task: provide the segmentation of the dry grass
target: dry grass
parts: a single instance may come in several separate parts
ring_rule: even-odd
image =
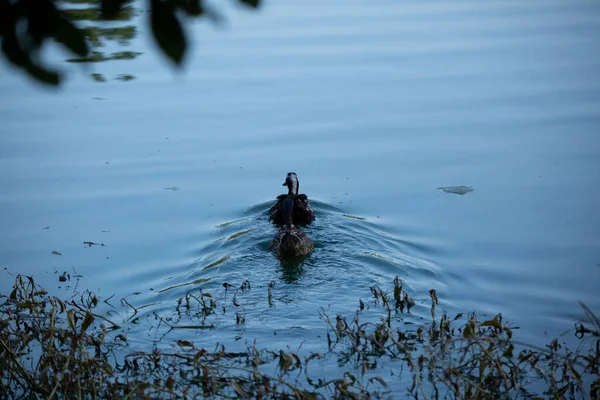
[[[29,277],[17,275],[13,291],[7,296],[0,296],[0,398],[193,398],[208,397],[231,398],[391,398],[392,394],[387,381],[374,372],[388,369],[406,380],[406,393],[413,398],[454,398],[467,399],[510,398],[543,396],[549,398],[598,399],[600,383],[600,321],[582,304],[589,318],[588,326],[577,324],[578,349],[572,351],[555,340],[543,348],[527,346],[514,340],[512,330],[499,315],[490,320],[480,321],[476,315],[459,315],[450,320],[444,312],[436,319],[437,293],[430,290],[432,323],[408,329],[397,317],[413,306],[414,302],[396,279],[391,295],[377,287],[371,288],[372,299],[363,303],[350,322],[342,315],[331,317],[322,309],[321,316],[328,330],[329,355],[335,355],[345,370],[339,377],[319,378],[311,366],[326,355],[316,353],[303,357],[290,351],[259,349],[254,343],[241,352],[229,352],[222,344],[212,349],[200,348],[185,340],[176,340],[169,351],[134,352],[121,357],[127,345],[127,339],[119,324],[95,312],[100,300],[95,294],[86,291],[65,301],[49,295]],[[186,326],[168,325],[172,328],[213,329],[205,320],[219,306],[210,294],[189,292],[173,307],[194,313],[199,325]],[[231,300],[239,311],[235,313],[236,323],[244,323],[246,316],[235,295]],[[225,287],[229,290],[243,290],[251,285],[246,280],[239,288]],[[364,317],[380,317],[378,322],[361,322]],[[388,367],[377,366],[384,361]],[[267,301],[271,300],[268,286]]]

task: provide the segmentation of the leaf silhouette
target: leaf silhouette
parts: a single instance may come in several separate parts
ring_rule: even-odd
[[[255,9],[259,7],[260,5],[260,0],[239,0],[240,2],[241,3],[247,6]]]
[[[83,57],[87,56],[89,53],[89,48],[82,31],[74,26],[70,21],[63,17],[58,17],[56,23],[56,29],[54,33],[54,37],[56,41],[66,46],[70,50],[77,55]]]
[[[102,17],[106,19],[111,19],[115,17],[119,12],[124,4],[128,2],[128,0],[102,0],[100,9]]]
[[[59,84],[61,79],[59,73],[55,71],[49,70],[31,62],[25,67],[29,75],[44,83],[56,86]]]
[[[186,52],[186,39],[180,23],[176,16],[173,6],[159,0],[151,0],[151,11],[150,15],[152,31],[155,39],[157,43],[162,50],[175,64],[180,65]]]
[[[52,85],[58,85],[60,82],[60,75],[55,71],[48,70],[32,62],[30,56],[20,47],[15,35],[13,34],[5,35],[2,42],[2,51],[10,62],[22,68],[32,77],[41,82]]]

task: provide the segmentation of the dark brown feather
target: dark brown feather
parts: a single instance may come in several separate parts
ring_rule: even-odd
[[[315,218],[315,214],[313,209],[307,200],[307,197],[304,193],[299,195],[291,195],[294,201],[294,205],[292,215],[292,223],[303,225],[310,224]],[[283,216],[282,214],[283,202],[289,195],[282,194],[277,197],[277,201],[271,208],[269,212],[269,219],[278,225],[283,224]]]
[[[295,205],[297,199],[292,196],[285,196],[282,200],[281,212],[283,225],[275,235],[270,244],[270,249],[280,258],[285,259],[308,255],[313,250],[313,242],[306,234],[294,226],[292,221],[292,217]]]

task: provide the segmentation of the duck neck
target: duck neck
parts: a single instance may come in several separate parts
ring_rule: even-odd
[[[283,205],[282,213],[283,215],[283,223],[284,227],[288,230],[290,230],[295,227],[294,226],[292,222],[292,218],[293,206],[294,200],[290,197],[288,197],[284,200]]]
[[[288,195],[297,195],[299,190],[299,183],[296,177],[292,175],[287,181],[288,191]]]

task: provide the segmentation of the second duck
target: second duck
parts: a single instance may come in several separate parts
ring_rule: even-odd
[[[307,234],[295,227],[292,221],[292,217],[296,201],[291,197],[286,197],[282,202],[281,212],[283,220],[283,225],[275,235],[270,243],[270,248],[280,259],[288,259],[308,255],[313,249],[313,242]]]

